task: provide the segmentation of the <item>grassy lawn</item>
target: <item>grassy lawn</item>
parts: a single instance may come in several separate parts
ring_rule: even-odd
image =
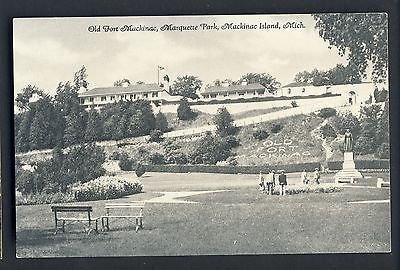
[[[145,193],[138,194],[115,200],[119,202],[150,199],[161,195],[162,191],[183,191],[229,189],[229,191],[196,195],[184,199],[199,202],[195,204],[147,203],[145,208],[144,229],[135,234],[134,227],[127,221],[121,220],[110,223],[111,231],[88,235],[78,226],[67,227],[67,233],[53,234],[54,221],[49,205],[17,206],[17,257],[91,256],[109,256],[158,255],[163,256],[211,254],[259,254],[333,252],[390,252],[390,204],[349,204],[348,202],[364,200],[381,200],[390,198],[389,189],[365,188],[344,188],[342,192],[327,194],[303,194],[281,197],[262,194],[257,189],[257,175],[226,175],[193,173],[188,174],[147,173],[142,179]],[[102,215],[105,201],[81,203],[94,206],[94,215]],[[380,174],[372,174],[370,178],[360,181],[360,184],[371,186]],[[289,184],[299,181],[299,173],[289,174]],[[332,175],[322,177],[323,182],[332,182]],[[131,173],[125,177],[133,177]]]

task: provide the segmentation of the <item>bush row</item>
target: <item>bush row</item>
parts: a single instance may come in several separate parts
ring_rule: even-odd
[[[267,101],[288,100],[292,100],[316,98],[327,97],[340,96],[340,94],[337,94],[327,93],[325,94],[319,95],[297,96],[288,97],[284,96],[280,97],[269,96],[265,97],[255,97],[247,99],[243,98],[236,99],[232,99],[216,100],[204,101],[202,100],[190,102],[190,105],[200,105],[215,104],[219,104],[240,103],[256,102]],[[168,103],[168,101],[165,102]]]
[[[355,167],[358,169],[390,169],[390,160],[384,159],[380,159],[382,160],[355,160]],[[343,161],[331,161],[329,162],[328,163],[328,169],[331,170],[341,170],[343,167]]]
[[[342,188],[336,184],[325,184],[313,185],[301,184],[297,184],[295,185],[288,185],[286,188],[286,193],[287,195],[291,195],[305,193],[329,193],[338,192],[342,191]],[[279,194],[279,190],[280,189],[276,188],[273,193],[274,195],[278,195]]]
[[[308,171],[312,171],[316,168],[321,168],[320,162],[312,162],[310,163],[289,164],[279,165],[267,165],[245,166],[229,166],[207,165],[146,165],[146,171],[155,172],[183,173],[193,172],[208,173],[236,174],[238,173],[249,174],[256,174],[260,172],[260,171],[265,172],[272,169],[275,170],[283,170],[286,172],[298,172],[304,169]]]
[[[107,176],[103,176],[88,182],[76,188],[74,194],[76,202],[77,201],[103,200],[120,198],[127,195],[130,195],[141,192],[143,187],[139,181],[131,182],[114,177]]]
[[[72,193],[61,193],[63,192],[51,193],[41,192],[33,194],[23,194],[17,190],[16,195],[16,205],[32,205],[41,204],[62,203],[70,202],[74,201],[74,197]]]

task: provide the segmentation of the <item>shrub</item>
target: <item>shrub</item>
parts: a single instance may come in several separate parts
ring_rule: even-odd
[[[268,138],[269,134],[266,130],[257,130],[252,133],[254,134],[252,134],[255,139],[260,140],[260,141],[265,139]]]
[[[296,101],[292,101],[291,104],[293,108],[298,107],[298,105]]]
[[[38,191],[35,187],[34,175],[31,171],[20,169],[16,174],[16,181],[15,185],[17,190],[20,191],[23,195],[31,193],[35,193]]]
[[[137,181],[136,182],[132,182],[124,180],[114,177],[103,176],[88,182],[76,188],[74,195],[76,200],[80,201],[103,200],[120,198],[124,196],[130,195],[141,192],[143,187],[141,183]]]
[[[74,201],[74,197],[72,192],[61,192],[51,193],[41,192],[33,194],[23,194],[17,191],[16,196],[16,205],[29,205],[42,204],[61,203],[65,203]]]
[[[389,143],[382,143],[378,148],[375,154],[376,157],[383,159],[389,159],[390,157],[390,147]]]
[[[321,164],[318,162],[301,163],[293,164],[265,165],[231,166],[203,165],[199,165],[199,163],[203,163],[202,156],[199,156],[199,160],[196,161],[197,165],[169,165],[165,166],[161,165],[146,165],[146,171],[158,172],[181,173],[193,172],[208,173],[235,174],[239,173],[246,174],[257,174],[261,171],[273,170],[277,171],[279,170],[283,170],[288,173],[293,172],[299,172],[304,169],[308,171],[312,171],[316,168],[321,168]],[[228,158],[224,160],[228,161]]]
[[[379,160],[354,160],[356,169],[363,169],[382,170],[386,170],[390,168],[390,161],[387,159],[383,159]],[[328,169],[331,170],[340,170],[342,169],[343,161],[329,161],[328,164]]]
[[[331,125],[327,124],[325,125],[320,128],[323,138],[327,138],[329,137],[334,138],[338,137],[337,136],[336,132]]]
[[[334,127],[338,134],[342,134],[343,135],[345,133],[346,129],[350,129],[351,133],[352,133],[353,137],[357,137],[360,132],[360,124],[358,118],[350,112],[346,112],[344,113],[340,113],[335,116],[330,120],[332,127]]]
[[[386,89],[378,90],[376,87],[374,91],[373,95],[374,93],[374,98],[376,102],[382,102],[386,101],[388,95],[388,91]]]
[[[216,126],[217,130],[217,134],[222,137],[232,135],[236,133],[237,129],[233,124],[234,121],[231,115],[225,107],[221,107],[223,108],[218,108],[217,112],[218,113],[214,116],[213,121]]]
[[[311,184],[312,185],[302,184],[298,184],[294,185],[290,185],[286,186],[286,194],[288,195],[292,195],[304,193],[329,193],[338,192],[342,191],[342,189],[339,185],[335,184],[321,184],[317,185]],[[275,188],[273,194],[279,194],[279,188]]]
[[[324,119],[335,116],[337,112],[336,109],[332,108],[322,108],[318,113],[317,115],[322,118],[326,118]]]
[[[177,115],[178,119],[183,120],[189,120],[194,119],[197,115],[190,107],[189,103],[186,98],[183,98],[180,102],[178,107],[177,110]]]
[[[163,133],[161,130],[155,129],[157,130],[151,130],[149,136],[149,142],[159,142],[163,141],[164,138],[162,137]]]
[[[144,166],[140,164],[138,164],[136,168],[135,173],[137,176],[137,177],[141,177],[144,173],[145,174],[146,171]]]
[[[155,128],[163,132],[167,132],[169,130],[168,125],[167,119],[165,115],[161,112],[159,112],[155,117]]]
[[[231,166],[237,166],[238,164],[238,162],[236,158],[232,156],[231,156],[227,158],[226,162]]]
[[[271,130],[272,133],[279,133],[282,129],[283,128],[281,124],[273,124],[270,130]]]
[[[166,163],[164,155],[161,154],[156,152],[157,153],[153,153],[149,155],[151,156],[149,157],[151,164],[158,165],[162,165]]]
[[[354,145],[354,151],[355,153],[364,155],[367,154],[371,154],[375,152],[376,146],[374,145],[374,141],[370,137],[360,136],[357,140]]]
[[[120,158],[120,153],[118,151],[114,151],[110,156],[109,159],[112,160],[119,160]]]
[[[121,153],[119,157],[120,157],[119,162],[119,166],[121,170],[125,171],[129,171],[133,170],[135,163],[133,159],[129,158],[128,154],[124,153]]]
[[[226,148],[229,149],[234,148],[240,146],[239,140],[236,137],[232,136],[226,136],[228,137],[221,138],[222,142],[226,144],[227,145]]]

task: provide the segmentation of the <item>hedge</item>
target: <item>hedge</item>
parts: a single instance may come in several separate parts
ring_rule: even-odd
[[[378,159],[374,160],[354,160],[356,169],[390,169],[390,160],[386,159]],[[343,165],[343,161],[331,161],[329,162],[328,163],[328,169],[331,170],[341,170]]]
[[[329,97],[340,96],[340,94],[325,93],[320,95],[297,96],[289,96],[291,97],[283,96],[276,97],[274,96],[259,97],[247,98],[230,99],[218,100],[203,100],[189,101],[190,106],[191,105],[202,105],[219,104],[238,103],[259,102],[266,101],[289,100],[294,100],[305,99],[314,98]],[[164,99],[160,101],[163,104],[179,104],[179,101],[169,101]]]
[[[239,174],[237,173],[248,174],[258,174],[260,171],[265,172],[272,169],[276,171],[283,170],[288,173],[293,172],[299,172],[304,169],[308,171],[312,171],[316,168],[321,168],[320,162],[313,162],[311,163],[288,164],[280,165],[267,165],[241,166],[232,166],[210,165],[146,165],[146,171],[153,172],[183,173],[193,172],[206,173]]]

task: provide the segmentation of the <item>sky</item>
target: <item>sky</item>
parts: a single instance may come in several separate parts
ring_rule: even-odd
[[[227,16],[218,16],[133,17],[27,18],[13,19],[14,43],[14,94],[18,93],[29,83],[53,95],[59,82],[72,81],[74,73],[84,64],[87,68],[89,88],[112,86],[115,81],[127,77],[131,82],[142,81],[146,83],[157,83],[157,65],[165,67],[164,72],[169,75],[172,82],[177,76],[190,75],[199,76],[204,85],[218,79],[228,79],[237,80],[244,74],[252,72],[269,73],[284,85],[292,82],[296,73],[305,70],[310,71],[315,68],[326,70],[340,63],[347,64],[346,58],[339,56],[335,47],[329,49],[328,44],[318,35],[312,15],[243,15]],[[161,27],[166,24],[177,26],[198,26],[203,23],[210,25],[214,23],[219,26],[219,30],[171,31],[161,31]],[[121,31],[124,25],[157,27],[158,32],[142,31]],[[257,25],[257,29],[221,29],[225,23]],[[119,32],[89,32],[90,26],[101,27],[106,26],[117,27]],[[259,23],[279,24],[280,29],[259,29]],[[304,28],[283,28],[287,22],[303,23]]]

